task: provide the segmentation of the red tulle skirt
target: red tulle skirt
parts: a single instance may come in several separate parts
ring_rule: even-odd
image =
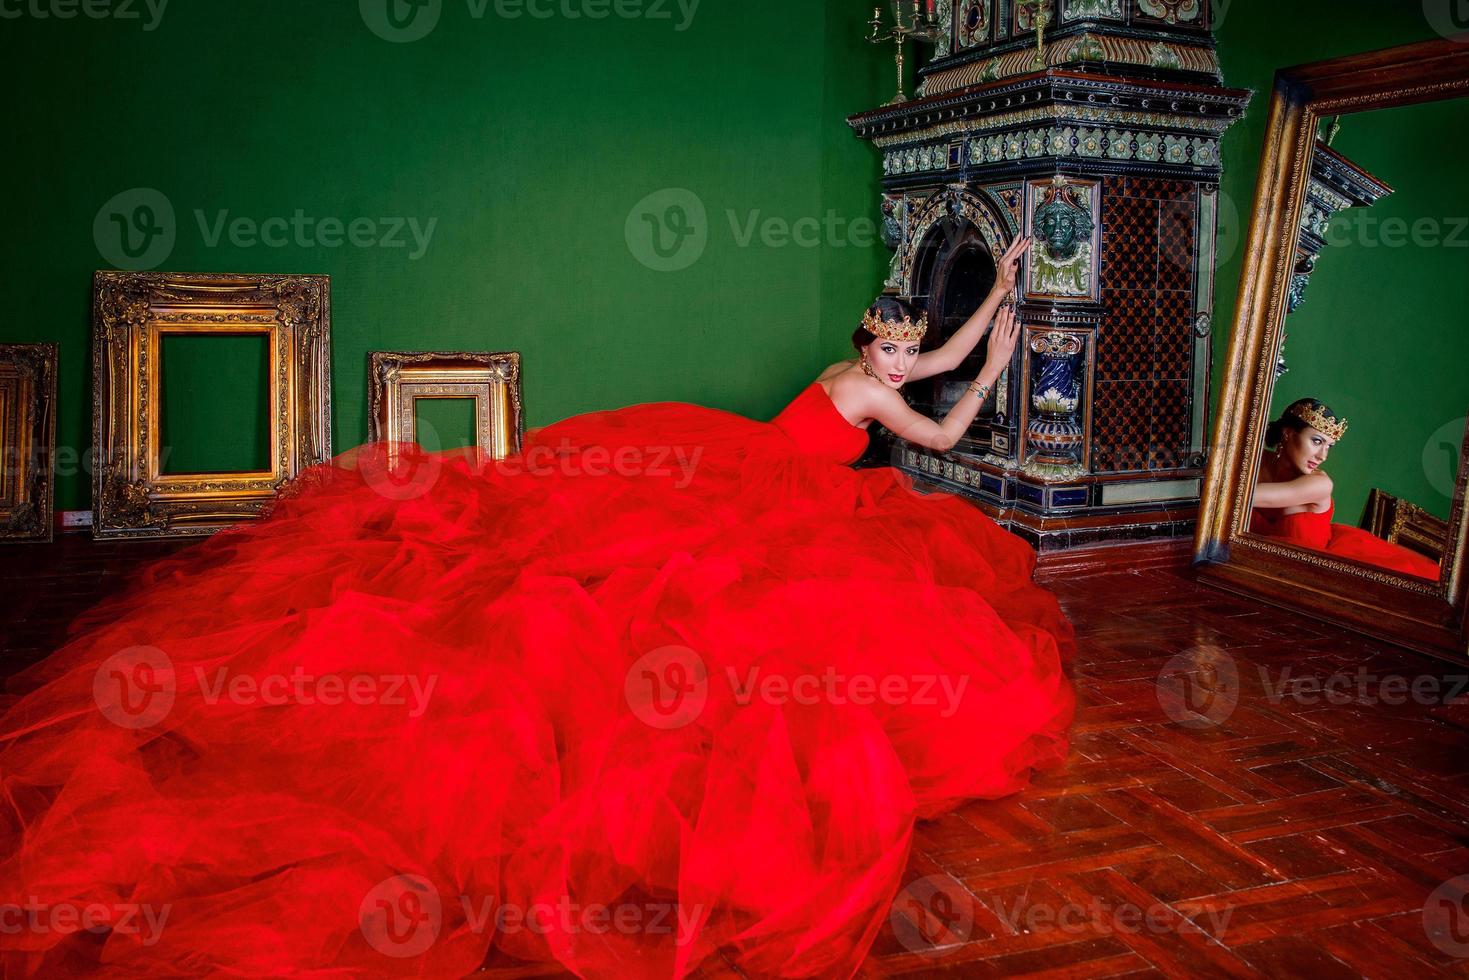
[[[1032,584],[1033,551],[956,496],[915,494],[907,477],[889,468],[854,470],[801,451],[772,424],[683,403],[659,403],[572,418],[532,433],[523,453],[499,463],[399,446],[362,446],[306,473],[279,498],[269,519],[234,527],[142,569],[127,592],[82,616],[62,650],[13,681],[0,724],[0,961],[8,975],[323,977],[467,975],[492,955],[534,961],[592,977],[683,977],[718,950],[752,976],[840,976],[854,973],[887,914],[907,861],[915,819],[1022,788],[1033,770],[1062,762],[1075,700],[1065,672],[1073,636],[1052,595]]]

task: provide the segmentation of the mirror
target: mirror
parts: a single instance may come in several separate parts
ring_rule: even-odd
[[[1466,416],[1469,412],[1469,190],[1461,178],[1469,108],[1469,38],[1424,43],[1282,70],[1277,73],[1223,394],[1194,549],[1201,579],[1432,653],[1465,661],[1464,513]]]

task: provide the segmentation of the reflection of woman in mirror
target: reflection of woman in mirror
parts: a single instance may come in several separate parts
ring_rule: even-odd
[[[1283,539],[1290,543],[1409,575],[1438,581],[1439,563],[1417,553],[1377,537],[1357,527],[1333,523],[1332,481],[1322,468],[1332,448],[1346,432],[1348,421],[1337,417],[1324,403],[1310,397],[1294,401],[1267,429],[1254,496],[1249,529],[1252,533]]]

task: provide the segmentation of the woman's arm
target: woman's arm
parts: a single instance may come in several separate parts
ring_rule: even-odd
[[[868,393],[870,401],[863,411],[902,439],[940,451],[951,449],[965,433],[977,415],[983,401],[972,388],[967,390],[939,423],[913,410],[895,389],[865,385],[863,390]],[[999,376],[1009,363],[1020,330],[1013,309],[1006,309],[999,314],[989,340],[987,360],[976,381],[988,390],[992,390]]]
[[[1317,472],[1287,481],[1256,484],[1251,506],[1263,508],[1284,508],[1325,503],[1330,500],[1332,492],[1332,480],[1324,473]]]
[[[1006,251],[997,264],[995,282],[989,294],[981,305],[955,333],[940,347],[919,354],[909,374],[909,380],[919,380],[957,369],[986,333],[997,310],[1001,304],[1014,290],[1018,276],[1018,262],[1029,246],[1030,238],[1017,238]]]

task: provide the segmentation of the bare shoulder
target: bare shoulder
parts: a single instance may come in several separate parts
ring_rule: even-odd
[[[843,372],[837,372],[830,381],[829,390],[834,399],[841,401],[844,408],[851,408],[851,414],[860,413],[864,418],[876,417],[883,408],[890,408],[894,405],[906,406],[906,402],[898,391],[867,375],[858,368]]]
[[[854,358],[833,363],[823,370],[816,380],[821,381],[825,381],[830,380],[843,373],[855,367],[858,362]]]
[[[1319,470],[1304,478],[1311,482],[1311,487],[1319,493],[1320,499],[1314,504],[1317,509],[1323,511],[1330,508],[1334,486],[1332,479],[1323,471]]]

